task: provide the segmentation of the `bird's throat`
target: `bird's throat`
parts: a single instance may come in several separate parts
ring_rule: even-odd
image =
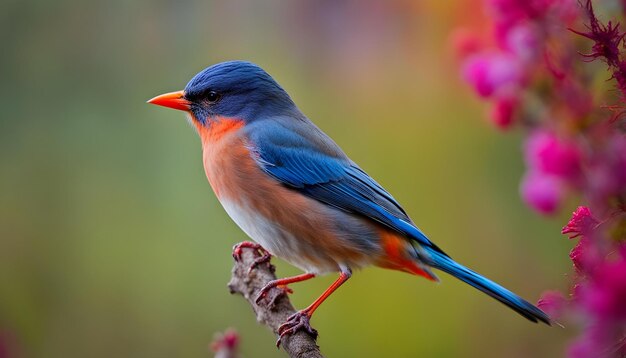
[[[222,117],[218,117],[213,121],[211,121],[209,125],[204,125],[195,120],[193,122],[197,129],[203,143],[203,145],[210,145],[220,141],[229,135],[234,133],[245,125],[244,121],[239,119]]]

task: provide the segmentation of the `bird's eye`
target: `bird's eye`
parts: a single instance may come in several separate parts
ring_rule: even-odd
[[[211,103],[214,103],[218,101],[221,97],[217,92],[213,91],[209,91],[206,96],[207,100]]]

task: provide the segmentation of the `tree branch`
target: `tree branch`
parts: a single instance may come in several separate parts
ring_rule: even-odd
[[[256,297],[261,288],[270,281],[276,279],[275,267],[269,263],[258,265],[255,269],[249,270],[258,254],[257,249],[243,248],[241,252],[241,259],[235,262],[232,272],[232,276],[228,286],[231,293],[239,293],[249,302],[255,313],[258,322],[268,327],[277,335],[279,326],[285,322],[289,317],[296,312],[285,292],[279,288],[272,288],[265,299],[258,306],[255,302]],[[290,357],[305,358],[323,358],[314,338],[304,331],[298,331],[293,334],[283,338],[281,344]]]

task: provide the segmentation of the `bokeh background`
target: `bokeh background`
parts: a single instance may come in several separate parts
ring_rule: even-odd
[[[240,332],[244,357],[281,357],[270,331],[256,323],[249,305],[226,290],[232,264],[231,245],[246,238],[221,209],[204,177],[199,140],[180,113],[145,104],[146,100],[163,92],[181,89],[196,72],[216,62],[240,58],[261,64],[287,89],[301,109],[402,203],[422,229],[455,258],[535,302],[544,289],[567,289],[570,243],[558,233],[568,211],[558,220],[542,219],[524,206],[518,195],[518,182],[523,171],[519,134],[499,135],[484,121],[484,108],[460,81],[448,38],[460,22],[480,22],[482,9],[472,1],[187,1],[157,1],[1,0],[0,11],[0,353],[4,357],[206,357],[214,333],[233,326]],[[316,313],[312,323],[321,332],[318,343],[329,357],[559,357],[574,330],[533,325],[485,295],[443,274],[439,285],[409,275],[378,269],[361,270]],[[335,279],[332,275],[294,286],[293,303],[305,307]],[[297,270],[277,260],[278,275],[298,274]]]

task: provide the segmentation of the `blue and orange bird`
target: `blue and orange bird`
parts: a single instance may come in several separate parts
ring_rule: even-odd
[[[247,235],[271,254],[281,258],[304,271],[301,275],[272,281],[259,292],[257,302],[261,303],[268,289],[310,279],[321,274],[339,272],[339,277],[324,293],[309,306],[290,317],[279,329],[280,338],[302,328],[316,335],[309,324],[310,317],[324,300],[352,276],[352,270],[371,265],[407,272],[434,281],[439,281],[432,268],[448,273],[494,298],[531,321],[551,324],[550,319],[544,312],[510,291],[456,262],[429,239],[414,223],[396,200],[379,184],[346,155],[337,144],[314,124],[299,110],[285,90],[262,68],[249,62],[229,61],[208,67],[192,78],[183,91],[164,94],[151,99],[149,103],[186,111],[202,142],[204,167],[209,183],[226,212]],[[243,245],[257,247],[252,242]]]

